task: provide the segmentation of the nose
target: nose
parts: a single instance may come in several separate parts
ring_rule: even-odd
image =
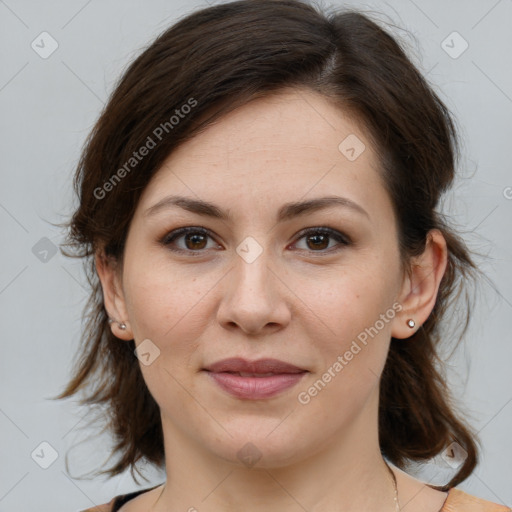
[[[290,322],[291,314],[289,304],[291,293],[283,282],[279,270],[269,267],[269,263],[265,250],[256,260],[249,263],[239,256],[235,256],[234,266],[226,277],[222,291],[222,297],[217,313],[217,319],[224,328],[232,330],[238,327],[246,334],[251,335],[267,334],[285,327]]]

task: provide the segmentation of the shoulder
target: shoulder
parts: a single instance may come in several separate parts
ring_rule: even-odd
[[[512,512],[510,507],[490,502],[469,494],[457,488],[452,488],[447,492],[441,492],[437,488],[423,482],[413,477],[399,468],[393,466],[392,469],[397,479],[399,492],[400,501],[407,504],[407,509],[411,509],[420,512],[432,511],[447,512]]]
[[[130,502],[138,502],[137,498],[142,495],[145,495],[147,497],[152,495],[151,491],[153,491],[162,485],[158,485],[150,488],[136,491],[127,494],[123,494],[112,498],[112,500],[105,504],[95,506],[78,512],[121,512],[121,510],[129,510],[130,505],[127,505],[128,508],[122,506]]]
[[[116,499],[117,498],[113,498],[110,502],[101,505],[97,505],[91,508],[86,509],[79,512],[111,512],[114,510],[114,506]]]
[[[511,512],[512,510],[510,507],[490,502],[469,494],[457,488],[452,488],[449,492],[448,497],[441,511],[439,512]]]

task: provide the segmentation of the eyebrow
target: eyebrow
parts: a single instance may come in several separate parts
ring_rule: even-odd
[[[369,215],[364,208],[355,202],[347,198],[338,196],[329,196],[298,202],[292,202],[284,204],[279,210],[276,217],[276,222],[283,222],[299,216],[311,213],[336,206],[348,208],[365,216],[369,219]],[[180,207],[188,211],[200,215],[230,221],[231,217],[229,213],[224,211],[212,203],[183,196],[167,196],[149,208],[144,212],[144,216],[151,216],[156,214],[171,207]]]

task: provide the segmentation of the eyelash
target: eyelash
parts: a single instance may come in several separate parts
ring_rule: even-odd
[[[194,256],[200,256],[200,253],[206,251],[206,249],[201,249],[197,250],[170,248],[171,244],[176,240],[190,233],[203,235],[213,238],[212,234],[208,229],[198,226],[196,227],[185,227],[174,230],[164,236],[160,241],[160,243],[174,252],[183,253],[194,254]],[[350,246],[352,242],[348,236],[338,231],[323,225],[322,227],[310,228],[305,229],[299,232],[297,241],[312,234],[326,235],[337,241],[340,246]],[[341,250],[341,247],[335,249],[331,248],[331,249],[315,251],[310,250],[311,253],[328,254]]]

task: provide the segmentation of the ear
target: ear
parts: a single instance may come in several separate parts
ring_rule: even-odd
[[[128,318],[124,296],[122,288],[121,271],[121,267],[115,258],[106,256],[103,250],[101,249],[96,252],[95,259],[96,268],[102,287],[105,307],[108,315],[113,321],[110,325],[113,334],[117,337],[123,340],[128,341],[133,339],[133,333]],[[127,329],[121,329],[118,325],[124,323]]]
[[[401,339],[407,338],[414,334],[428,318],[433,309],[436,302],[439,286],[446,269],[448,258],[447,244],[440,230],[434,229],[427,234],[427,240],[424,252],[412,260],[410,270],[404,278],[398,302],[403,306],[394,318],[391,333],[394,338]],[[408,319],[413,319],[416,325],[411,329],[407,324]]]

